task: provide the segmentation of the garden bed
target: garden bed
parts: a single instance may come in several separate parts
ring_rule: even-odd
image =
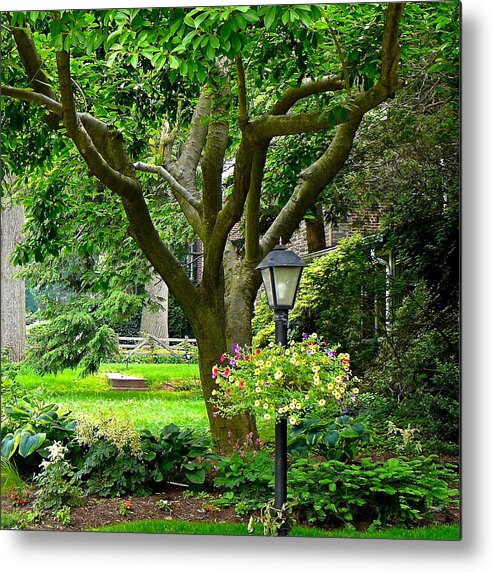
[[[249,516],[240,517],[236,515],[233,507],[216,507],[212,501],[221,495],[210,493],[205,499],[198,496],[189,496],[184,488],[176,486],[171,486],[164,492],[144,497],[106,498],[91,495],[83,506],[71,508],[71,525],[63,525],[52,517],[46,518],[39,522],[29,524],[25,529],[30,530],[75,531],[86,531],[118,523],[147,520],[170,520],[186,522],[233,523],[248,524]],[[433,513],[433,518],[420,523],[420,525],[438,525],[459,524],[460,520],[459,506],[451,505]],[[34,491],[25,493],[25,503],[17,511],[29,511],[34,500]],[[120,507],[126,500],[130,500],[131,510],[126,516],[120,514]],[[361,522],[354,524],[358,531],[365,531],[371,523]],[[5,513],[11,512],[14,508],[10,501],[2,502]],[[168,501],[168,509],[164,510],[158,507],[159,501]]]

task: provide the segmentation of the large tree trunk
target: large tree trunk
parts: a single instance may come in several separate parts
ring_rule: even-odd
[[[145,289],[149,297],[149,301],[144,306],[141,319],[140,330],[142,335],[151,335],[155,337],[167,339],[169,337],[168,324],[168,288],[165,282],[158,276],[153,274],[150,280],[146,285]]]
[[[15,205],[3,204],[0,209],[1,213],[1,349],[8,352],[10,359],[17,362],[22,360],[24,356],[26,333],[25,306],[25,289],[24,280],[13,278],[15,270],[11,262],[11,257],[17,243],[21,242],[21,234],[24,221],[24,209],[22,205]]]
[[[216,383],[212,376],[212,369],[214,365],[220,365],[220,354],[227,353],[232,354],[232,341],[244,346],[245,338],[232,340],[228,338],[226,323],[236,322],[236,332],[244,332],[251,333],[251,327],[250,322],[253,309],[253,303],[248,314],[236,314],[233,307],[224,308],[224,297],[219,286],[216,292],[212,292],[207,297],[208,301],[207,308],[203,308],[201,315],[200,323],[192,324],[197,339],[199,356],[199,367],[202,389],[212,436],[219,450],[225,452],[230,452],[235,444],[244,444],[247,435],[251,433],[255,440],[258,436],[256,425],[254,417],[246,414],[228,418],[216,414],[210,401],[212,392],[216,387]],[[251,338],[247,341],[251,343]]]

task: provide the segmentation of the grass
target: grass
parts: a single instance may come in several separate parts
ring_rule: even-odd
[[[349,529],[327,531],[313,527],[295,526],[290,530],[289,536],[298,537],[327,538],[388,539],[411,540],[436,540],[455,541],[460,540],[460,530],[458,525],[444,525],[442,526],[430,526],[412,529],[394,528],[370,532],[360,532]],[[91,531],[160,534],[216,535],[237,536],[248,536],[246,524],[230,523],[212,523],[153,520],[155,521],[136,521],[111,525],[95,529]],[[262,536],[263,532],[261,525],[256,525],[253,535]]]
[[[100,373],[82,378],[79,370],[67,369],[57,374],[38,375],[30,366],[23,365],[16,379],[22,386],[30,390],[39,389],[43,391],[45,401],[51,401],[58,404],[62,411],[71,411],[75,414],[81,414],[93,419],[109,415],[122,419],[130,417],[137,429],[147,429],[155,433],[168,423],[174,423],[180,427],[191,427],[205,432],[209,427],[203,396],[200,388],[198,366],[194,364],[130,364],[127,370],[125,363],[109,363],[102,365]],[[144,392],[138,391],[113,391],[105,375],[106,372],[116,372],[128,375],[145,377],[149,382],[150,389]],[[259,419],[258,426],[259,433],[263,441],[273,441],[274,429],[273,424]],[[163,384],[170,384],[178,389],[177,391],[158,391]]]
[[[200,430],[208,430],[208,422],[203,398],[198,383],[198,369],[196,365],[178,364],[130,364],[127,371],[124,364],[104,364],[101,369],[101,373],[80,379],[78,370],[66,370],[56,375],[51,374],[40,376],[27,366],[22,367],[17,378],[22,386],[29,389],[41,389],[45,400],[58,403],[62,411],[72,411],[76,414],[82,414],[94,419],[103,415],[110,415],[121,419],[129,417],[138,429],[148,429],[153,432],[160,430],[163,426],[173,422],[179,426],[194,427]],[[104,373],[109,371],[144,377],[149,380],[151,389],[147,391],[113,391]],[[164,383],[176,385],[178,389],[184,384],[188,387],[195,384],[195,388],[184,391],[158,391],[157,388]]]
[[[1,460],[1,487],[2,493],[14,487],[19,491],[23,491],[27,486],[25,482],[21,477],[18,472],[14,464],[10,461],[3,458]]]

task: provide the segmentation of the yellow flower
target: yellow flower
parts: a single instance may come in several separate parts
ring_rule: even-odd
[[[254,405],[255,407],[259,407],[260,406],[260,402],[259,400],[255,400]]]
[[[264,409],[268,409],[269,407],[268,403],[264,403],[263,406]]]
[[[290,354],[291,353],[289,349],[288,348],[285,352],[285,355],[289,356]]]
[[[270,367],[272,366],[272,362],[271,361],[267,361],[265,364],[265,367]]]
[[[327,388],[330,392],[331,391],[334,389],[334,384],[332,383],[328,383]]]
[[[320,366],[313,366],[312,370],[314,374],[315,373],[318,373],[320,369]]]
[[[274,375],[274,378],[277,380],[283,377],[283,372],[279,369],[277,369]]]
[[[342,381],[342,377],[340,376],[336,376],[334,381],[337,383],[341,383]]]
[[[289,422],[291,425],[295,425],[297,424],[297,420],[296,417],[292,416],[289,418]]]
[[[354,394],[358,394],[359,393],[359,389],[358,388],[354,388],[353,391]]]
[[[302,404],[299,402],[297,402],[296,405],[296,409],[301,410],[302,408]]]
[[[272,348],[272,346],[273,348],[275,344],[274,343],[274,342],[270,342],[268,345],[268,347]]]
[[[297,366],[298,364],[298,363],[297,359],[293,356],[290,360],[290,363],[293,365]]]
[[[289,409],[294,409],[296,408],[296,404],[295,402],[291,402],[289,407],[291,408]]]
[[[326,405],[326,403],[325,399],[320,399],[318,403],[318,405],[322,407]]]
[[[256,387],[255,391],[258,393],[262,392],[261,391],[261,387]]]
[[[317,333],[315,332],[313,333],[312,333],[310,337],[313,339],[316,339],[317,337]]]
[[[269,420],[271,417],[269,413],[265,413],[267,414],[263,414],[265,415],[263,416],[264,420]]]
[[[335,392],[334,390],[333,395],[336,399],[340,399],[341,397],[340,393],[336,391]]]

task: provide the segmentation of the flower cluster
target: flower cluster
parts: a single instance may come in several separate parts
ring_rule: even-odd
[[[26,502],[22,497],[19,492],[16,491],[16,488],[17,487],[13,486],[8,490],[11,491],[7,493],[7,497],[11,500],[12,504],[19,506],[23,506]]]
[[[290,424],[297,425],[308,412],[332,411],[338,414],[350,403],[355,401],[359,391],[357,387],[358,379],[351,374],[349,354],[331,350],[323,340],[318,340],[317,333],[309,335],[304,334],[302,342],[291,342],[287,348],[271,343],[267,348],[244,351],[237,344],[233,344],[233,355],[221,355],[219,364],[213,367],[212,376],[216,384],[211,400],[214,408],[214,415],[231,416],[241,411],[250,411],[266,420],[278,416],[288,418]]]
[[[132,505],[130,500],[125,500],[120,503],[119,508],[119,512],[122,516],[126,516],[132,512]]]

